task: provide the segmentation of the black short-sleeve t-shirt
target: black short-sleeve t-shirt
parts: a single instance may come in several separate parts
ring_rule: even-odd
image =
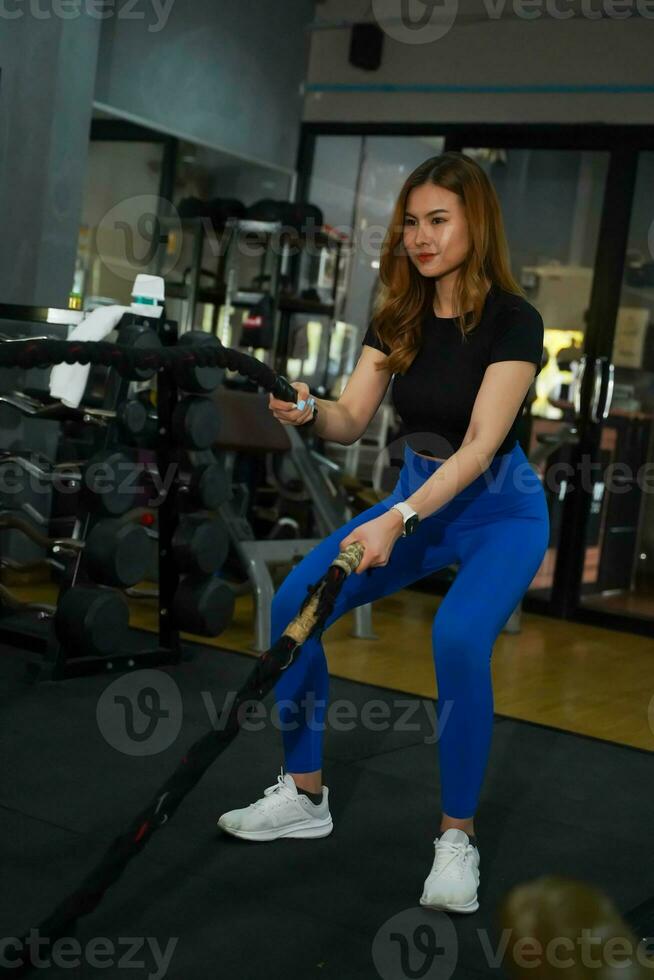
[[[446,459],[460,447],[468,427],[474,404],[487,365],[506,360],[524,360],[536,364],[536,375],[540,372],[543,352],[544,325],[541,315],[528,301],[493,284],[486,298],[480,322],[464,339],[455,319],[437,317],[432,311],[425,314],[420,348],[406,373],[393,375],[391,398],[401,420],[400,437],[405,438],[413,450]],[[516,444],[518,422],[526,402],[526,397],[506,437],[495,455],[510,452]],[[390,349],[378,341],[371,324],[361,342],[388,355]]]

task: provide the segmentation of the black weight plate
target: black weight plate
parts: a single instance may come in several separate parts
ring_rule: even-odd
[[[196,393],[208,393],[214,391],[222,382],[224,371],[220,366],[196,366],[184,365],[178,377],[178,384],[183,390]],[[192,330],[183,334],[178,341],[178,347],[189,347],[203,345],[209,345],[213,347],[221,347],[220,343],[216,337],[202,330]]]
[[[59,602],[55,617],[55,631],[60,643],[77,657],[114,655],[122,652],[122,646],[128,630],[129,620],[129,610],[125,601],[118,593],[87,588],[72,588],[67,591]]]
[[[135,585],[145,577],[149,563],[149,552],[150,540],[144,528],[138,524],[122,523],[117,520],[107,519],[97,523],[92,530],[87,539],[84,552],[87,570],[91,578],[98,583],[121,588],[125,588]]]
[[[235,594],[229,586],[214,576],[199,578],[192,576],[186,576],[179,585],[173,603],[173,614],[177,628],[186,632],[206,636],[216,637],[229,626],[233,618],[235,602]]]
[[[147,322],[140,322],[136,319],[129,323],[130,314],[126,314],[127,323],[122,321],[118,328],[118,344],[141,350],[160,350],[162,345],[156,329]],[[142,381],[151,379],[157,370],[150,368],[135,368],[125,376],[131,379]]]
[[[122,404],[118,411],[118,419],[125,432],[134,437],[140,436],[143,432],[146,426],[148,419],[148,411],[146,405],[138,399],[130,399]]]
[[[198,467],[192,476],[191,484],[192,492],[200,507],[209,510],[217,510],[230,496],[230,488],[224,468],[218,463],[213,463],[202,467]]]
[[[221,521],[198,521],[191,518],[182,520],[173,537],[173,548],[178,571],[208,574],[218,571],[225,562],[229,549],[229,539]]]
[[[187,449],[208,449],[214,444],[218,437],[220,429],[220,413],[218,407],[210,398],[199,396],[190,396],[178,403],[173,413],[172,426],[173,436],[177,445]]]
[[[120,516],[132,508],[135,504],[139,490],[137,475],[139,470],[136,465],[126,454],[119,452],[110,453],[100,452],[91,457],[85,467],[83,482],[84,490],[90,509],[112,516]]]

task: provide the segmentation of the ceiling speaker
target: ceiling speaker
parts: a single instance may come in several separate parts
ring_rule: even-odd
[[[350,64],[361,69],[371,71],[377,70],[380,66],[382,57],[384,33],[377,23],[362,22],[352,25],[349,58]]]

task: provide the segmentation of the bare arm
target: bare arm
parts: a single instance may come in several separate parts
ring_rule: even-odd
[[[361,354],[341,396],[337,401],[317,399],[318,415],[314,427],[314,432],[323,439],[340,443],[344,445],[351,445],[363,435],[376,413],[385,395],[391,376],[387,370],[376,371],[375,364],[380,360],[387,360],[387,356],[374,348],[364,345]]]

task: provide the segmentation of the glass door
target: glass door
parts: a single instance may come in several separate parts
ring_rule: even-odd
[[[548,503],[551,529],[549,547],[527,593],[530,603],[551,607],[557,566],[568,541],[562,535],[563,519],[570,478],[576,467],[581,431],[581,382],[586,365],[588,338],[588,316],[609,162],[609,152],[572,149],[491,148],[462,146],[462,151],[476,160],[484,168],[498,193],[511,257],[512,272],[528,299],[541,313],[545,326],[543,367],[529,395],[520,436],[523,448],[542,480]],[[590,587],[596,582],[599,559],[599,531],[593,485],[588,485],[588,493],[592,498],[584,548],[582,581]]]
[[[627,239],[626,257],[613,333],[592,365],[595,380],[590,410],[599,427],[599,478],[595,481],[590,521],[595,553],[594,572],[581,583],[578,599],[578,611],[595,611],[606,625],[613,625],[618,619],[636,619],[654,629],[654,215],[654,152],[641,152],[638,157],[635,186]]]

